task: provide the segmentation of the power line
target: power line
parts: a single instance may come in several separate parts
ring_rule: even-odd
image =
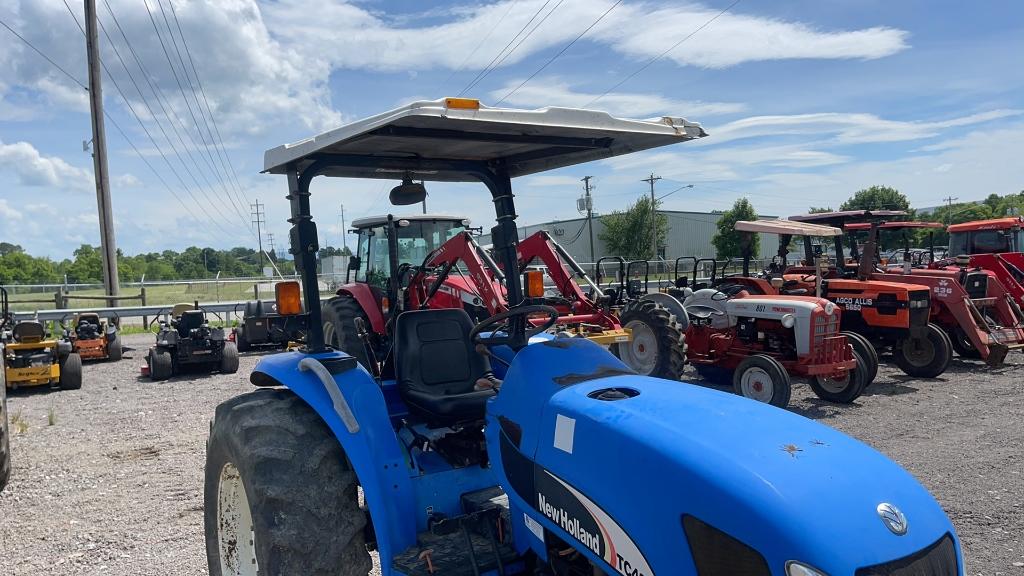
[[[263,259],[264,253],[262,245],[262,228],[265,224],[265,214],[262,209],[264,205],[260,203],[257,198],[255,203],[249,205],[252,210],[251,214],[253,218],[253,223],[256,227],[256,231],[259,245],[259,258],[261,273],[263,268]]]
[[[519,0],[510,0],[508,9],[505,12],[471,51],[469,51],[463,60],[449,75],[438,87],[443,88],[466,64],[479,50],[506,18],[518,1]]]
[[[498,60],[530,25],[548,5],[551,0],[545,0],[544,4],[538,9],[530,19],[509,41],[482,70],[478,72],[471,82],[458,93],[458,96],[462,96],[469,90],[476,86],[491,70],[501,64]],[[506,57],[501,59],[502,63]]]
[[[75,77],[40,50],[1,19],[0,20],[0,25],[2,25],[15,36],[34,51],[84,90],[88,92],[86,85]]]
[[[674,50],[679,46],[691,38],[716,20],[738,4],[742,0],[734,0],[731,4],[701,25],[679,41],[663,52],[649,60],[639,68],[596,97],[585,104],[584,108],[588,107],[625,83],[646,69],[655,62]]]
[[[245,195],[238,181],[237,173],[227,153],[226,147],[210,105],[202,83],[195,66],[190,50],[186,41],[172,1],[168,0],[174,20],[186,52],[192,71],[197,83],[216,135],[215,143],[219,142],[218,156],[223,155],[221,159],[223,165],[225,163],[230,170],[237,194],[241,196],[238,200],[244,204],[242,201]]]
[[[582,32],[571,41],[528,77],[512,90],[506,94],[494,104],[496,105],[500,104],[524,86],[548,66],[561,56],[573,45],[585,35],[599,23],[613,10],[623,1],[621,0],[616,0],[616,2],[603,13]]]
[[[180,197],[168,184],[162,176],[141,152],[113,116],[104,109],[104,117],[111,123],[140,159],[150,170],[171,195],[175,198],[190,217],[198,222],[200,221],[192,215],[192,211],[183,201]],[[0,19],[1,24],[48,62],[61,71],[84,90],[88,91],[87,87],[73,76],[68,73],[47,55],[36,48],[26,39]]]
[[[179,79],[175,68],[165,47],[164,51],[174,76],[200,139],[207,154],[211,161],[211,170],[220,182],[226,192],[229,188],[224,184],[224,180],[214,166],[213,156],[206,138],[189,101],[182,84]],[[212,139],[212,133],[200,106],[197,94],[189,76],[180,50],[161,0],[156,0],[166,27],[168,36],[173,47],[187,84],[202,118]],[[229,201],[244,222],[241,209],[236,202],[228,192]],[[144,1],[155,28],[156,26],[155,19],[149,9],[148,2]],[[159,31],[157,30],[158,37],[163,47],[163,39],[159,35]]]
[[[105,62],[101,59],[100,64],[104,72],[115,88],[127,107],[159,154],[183,187],[196,204],[196,206],[202,209],[197,198],[186,184],[160,147],[131,104],[113,75],[107,67]],[[178,158],[185,170],[199,187],[198,181],[184,162],[183,158],[178,153]],[[65,0],[65,5],[68,9],[69,13],[80,29],[85,31],[75,14]],[[229,236],[233,235],[223,227],[219,221],[214,219],[203,209],[209,219]],[[223,218],[224,216],[215,203],[210,202]],[[172,149],[177,153],[171,142]]]

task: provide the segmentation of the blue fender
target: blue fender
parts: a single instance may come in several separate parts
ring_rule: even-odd
[[[357,476],[370,512],[381,557],[388,558],[416,543],[416,523],[408,521],[415,516],[414,493],[408,471],[407,459],[394,431],[380,385],[360,366],[334,375],[334,380],[355,417],[358,429],[351,433],[336,409],[329,392],[313,372],[300,370],[299,365],[304,358],[333,359],[347,357],[344,353],[333,351],[312,355],[295,352],[287,352],[263,357],[254,369],[254,381],[270,378],[272,382],[290,389],[318,413],[337,438]]]

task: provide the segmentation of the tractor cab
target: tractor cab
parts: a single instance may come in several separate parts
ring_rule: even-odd
[[[360,219],[353,222],[351,231],[357,234],[357,248],[349,263],[349,272],[345,281],[365,282],[387,292],[391,278],[399,268],[420,265],[428,255],[458,233],[468,229],[470,221],[463,217],[425,214],[408,216],[377,216]],[[396,254],[396,262],[392,265],[391,254]]]
[[[963,255],[1021,252],[1024,247],[1024,232],[1022,228],[1024,217],[1016,216],[1010,217],[961,223],[950,225],[947,229],[949,236],[949,257],[955,257]]]

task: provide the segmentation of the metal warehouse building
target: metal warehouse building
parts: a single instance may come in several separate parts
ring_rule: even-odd
[[[712,212],[658,211],[668,217],[668,231],[663,245],[659,245],[660,256],[670,261],[680,256],[715,257],[715,251],[711,239],[717,230],[716,225],[721,215]],[[594,252],[592,258],[586,218],[564,220],[519,227],[519,238],[523,239],[539,230],[545,230],[580,263],[589,263],[603,256],[610,256],[600,238],[604,226],[600,216],[594,216],[593,221]],[[777,253],[778,236],[761,234],[760,248],[761,254],[757,256],[770,258]],[[490,235],[484,235],[479,240],[482,245],[491,244]],[[775,216],[759,216],[763,219],[775,219]]]

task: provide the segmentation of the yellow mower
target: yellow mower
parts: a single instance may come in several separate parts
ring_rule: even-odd
[[[80,389],[82,381],[82,366],[80,356],[72,351],[72,344],[66,340],[51,338],[41,323],[33,320],[11,323],[8,305],[7,291],[0,288],[0,303],[3,322],[2,332],[3,346],[3,362],[6,388],[16,389],[23,387],[49,385],[59,385],[62,390]]]

